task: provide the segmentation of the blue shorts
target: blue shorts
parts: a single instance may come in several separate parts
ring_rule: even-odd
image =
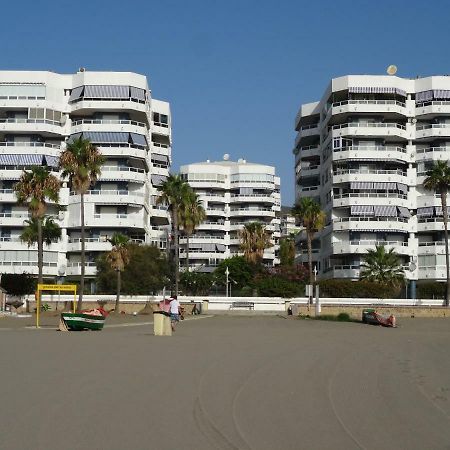
[[[172,322],[177,322],[181,319],[179,319],[179,314],[174,313],[170,313],[170,318]]]

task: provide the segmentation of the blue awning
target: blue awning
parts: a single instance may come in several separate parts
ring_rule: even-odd
[[[152,175],[151,176],[151,181],[154,186],[159,186],[164,182],[166,181],[167,177],[162,175],[156,174]]]
[[[82,137],[82,133],[75,133],[71,135],[70,135],[67,142],[70,143],[75,142],[73,141],[80,139],[78,138]]]
[[[18,156],[20,156],[19,163],[19,165],[42,165],[43,157],[43,155],[33,154],[23,154]]]
[[[152,153],[151,156],[151,160],[157,163],[168,164],[169,164],[169,159],[167,155],[158,154],[156,153]]]
[[[129,86],[111,85],[85,85],[84,96],[86,98],[112,98],[129,99]]]
[[[123,132],[92,132],[88,131],[82,133],[83,139],[87,139],[93,143],[129,143],[129,133]]]
[[[140,101],[145,101],[145,90],[131,86],[130,89],[130,96],[132,99],[136,99]]]
[[[14,166],[19,165],[19,156],[21,155],[1,154],[0,155],[0,165],[5,166]]]
[[[132,141],[133,144],[143,146],[147,146],[147,141],[145,136],[140,134],[134,133],[130,133]]]
[[[378,206],[374,206],[374,215],[377,217],[397,217],[397,209],[395,206],[391,205],[386,205],[380,206],[376,205]]]
[[[50,167],[58,167],[59,165],[59,158],[54,156],[49,155],[45,155],[44,157],[46,162],[46,165]]]

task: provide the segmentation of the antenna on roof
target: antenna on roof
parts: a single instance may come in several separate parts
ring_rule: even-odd
[[[388,75],[392,75],[391,76],[396,74],[397,72],[397,66],[395,65],[389,65],[386,71]]]

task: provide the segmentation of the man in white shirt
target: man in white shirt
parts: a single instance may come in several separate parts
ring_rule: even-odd
[[[175,331],[175,325],[180,319],[180,304],[178,300],[176,295],[172,295],[172,299],[170,302],[170,318],[171,322],[172,330]]]

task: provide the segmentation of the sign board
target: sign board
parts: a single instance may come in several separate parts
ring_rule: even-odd
[[[43,290],[46,291],[62,291],[60,292],[66,291],[70,291],[72,292],[77,290],[77,285],[65,284],[38,284],[37,288],[41,291]]]

